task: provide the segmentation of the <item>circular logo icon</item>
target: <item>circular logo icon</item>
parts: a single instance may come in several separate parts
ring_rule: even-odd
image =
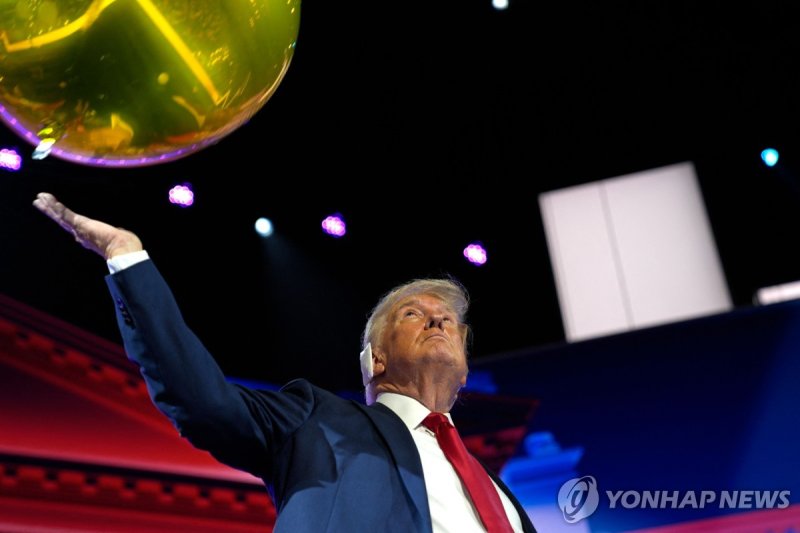
[[[597,488],[597,483],[594,477],[590,476],[582,476],[584,477],[571,479],[563,484],[560,489],[558,495],[558,504],[563,514],[564,520],[569,523],[576,523],[594,513],[597,508],[599,501],[599,496]]]

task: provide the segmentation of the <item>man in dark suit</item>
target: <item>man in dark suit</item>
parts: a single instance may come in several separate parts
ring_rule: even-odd
[[[78,242],[105,258],[112,273],[107,279],[127,354],[139,366],[155,404],[195,446],[209,451],[222,462],[261,477],[272,495],[278,515],[274,531],[295,533],[340,532],[535,532],[523,509],[499,478],[479,467],[455,436],[448,413],[467,377],[465,316],[468,302],[462,287],[450,280],[416,280],[390,291],[376,306],[365,328],[361,364],[368,405],[346,400],[302,380],[292,381],[277,392],[256,390],[228,383],[213,358],[185,324],[170,291],[134,233],[73,213],[48,193],[40,193],[33,204],[74,236]]]

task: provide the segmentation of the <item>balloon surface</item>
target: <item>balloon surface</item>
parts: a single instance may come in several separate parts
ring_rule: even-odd
[[[272,96],[290,65],[299,28],[300,0],[0,0],[0,117],[12,129],[36,147],[33,158],[44,158],[48,153],[78,163],[97,166],[138,166],[159,163],[183,157],[214,143],[246,122]]]

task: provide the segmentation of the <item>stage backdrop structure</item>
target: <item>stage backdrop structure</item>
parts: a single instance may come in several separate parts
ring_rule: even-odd
[[[567,340],[575,341],[719,313],[732,310],[732,303],[693,164],[686,162],[540,194],[539,201]]]

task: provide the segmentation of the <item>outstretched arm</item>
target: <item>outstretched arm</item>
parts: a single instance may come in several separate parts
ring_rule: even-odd
[[[142,250],[142,244],[140,240],[134,233],[82,215],[75,213],[60,202],[50,193],[43,192],[38,194],[32,205],[38,209],[61,226],[65,230],[73,235],[76,241],[86,248],[93,251],[107,260],[117,255]]]
[[[186,325],[169,288],[150,260],[108,276],[107,281],[118,310],[118,323],[128,357],[138,364],[154,403],[195,446],[209,451],[223,462],[263,477],[271,472],[269,456],[307,417],[313,406],[309,387],[294,388],[285,392],[255,391],[228,383],[219,367],[198,338]],[[49,193],[39,193],[33,205],[56,222],[82,245],[108,260],[116,256],[142,250],[142,243],[134,233],[73,212]]]

